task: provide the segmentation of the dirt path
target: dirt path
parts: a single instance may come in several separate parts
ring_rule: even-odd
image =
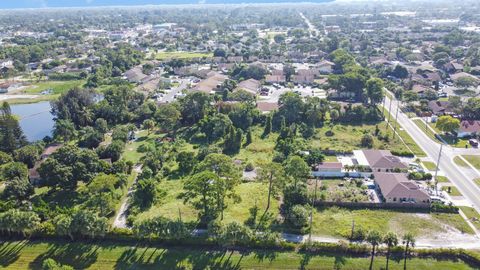
[[[137,165],[134,169],[134,170],[137,174],[137,175],[132,184],[129,188],[127,194],[127,196],[125,196],[124,200],[114,220],[113,225],[112,223],[113,228],[127,228],[127,214],[129,199],[133,194],[134,190],[134,187],[137,181],[138,176],[142,171],[142,165]]]

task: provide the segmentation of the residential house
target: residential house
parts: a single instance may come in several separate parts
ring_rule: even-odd
[[[430,203],[430,197],[426,191],[415,183],[407,178],[406,174],[400,173],[380,173],[376,172],[373,174],[375,186],[384,202],[389,203],[411,203],[428,206]]]
[[[358,165],[369,167],[374,172],[391,172],[399,169],[404,170],[408,169],[408,166],[400,160],[400,158],[393,155],[391,153],[389,150],[378,150],[369,149],[365,150],[355,150],[353,151],[355,159]]]
[[[343,164],[340,162],[323,162],[315,166],[313,172],[312,170],[312,175],[315,177],[343,177],[345,176],[345,172],[343,170]]]
[[[266,114],[276,110],[278,110],[279,106],[278,103],[274,102],[259,102],[261,101],[257,102],[257,109],[261,111],[264,114]]]
[[[425,92],[429,90],[432,90],[433,92],[433,89],[424,85],[420,84],[416,84],[412,86],[412,91],[416,93],[421,98],[423,98],[425,96]]]
[[[228,62],[233,63],[231,62],[236,63],[242,63],[243,61],[243,56],[228,56],[227,59]]]
[[[444,65],[444,70],[449,73],[453,73],[462,72],[464,71],[464,65],[456,62],[450,62]]]
[[[42,181],[41,177],[38,172],[38,169],[43,162],[52,154],[57,151],[57,150],[63,146],[62,144],[52,144],[48,146],[44,149],[44,150],[40,156],[40,160],[36,162],[33,168],[29,169],[29,179],[32,184],[38,184]]]
[[[282,84],[286,82],[286,77],[283,75],[267,75],[265,79],[265,82],[270,84],[277,83]]]
[[[429,101],[428,106],[434,115],[440,116],[448,114],[448,115],[453,114],[453,111],[451,107],[450,108],[450,103],[451,102],[447,101],[431,100],[433,101]]]
[[[477,82],[475,83],[479,83],[480,81],[480,79],[477,77],[468,73],[462,72],[458,72],[460,73],[451,74],[450,77],[452,80],[452,81],[456,83],[460,78],[466,77],[474,79]]]
[[[457,137],[460,138],[469,137],[474,136],[480,134],[480,120],[465,120],[461,121],[459,129],[457,131]]]
[[[143,70],[141,66],[137,66],[129,70],[124,73],[124,78],[130,82],[134,83],[138,83],[144,80],[144,79],[148,76],[143,73]]]
[[[333,71],[334,64],[335,63],[325,60],[321,62],[317,65],[317,68],[320,74],[331,74]]]
[[[254,95],[257,95],[261,87],[261,82],[257,80],[253,79],[247,79],[249,80],[245,80],[239,83],[236,89],[234,89],[234,91],[238,91],[238,90],[242,89]]]
[[[301,69],[297,71],[297,74],[293,75],[291,79],[292,82],[296,84],[311,84],[314,82],[316,73],[318,73],[318,71],[307,69]]]
[[[222,83],[228,79],[228,76],[212,71],[207,74],[207,78],[197,84],[192,90],[195,91],[199,91],[210,94],[215,92]]]

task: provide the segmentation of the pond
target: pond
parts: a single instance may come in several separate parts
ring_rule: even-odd
[[[20,120],[20,125],[24,133],[29,141],[35,141],[43,139],[46,136],[51,136],[52,134],[54,123],[53,119],[53,115],[50,113],[51,107],[49,102],[40,102],[38,103],[26,104],[12,105],[11,108],[13,114],[19,116]]]

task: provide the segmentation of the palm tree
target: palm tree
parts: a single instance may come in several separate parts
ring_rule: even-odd
[[[386,264],[386,270],[388,270],[389,266],[389,259],[392,246],[393,247],[397,246],[398,244],[398,238],[396,234],[392,232],[389,232],[384,236],[383,243],[387,245]]]
[[[372,248],[370,265],[369,269],[372,270],[376,247],[382,242],[382,238],[381,234],[377,231],[376,230],[372,230],[368,232],[366,239],[367,242],[371,244]]]
[[[403,244],[405,245],[404,258],[404,270],[406,270],[406,267],[407,257],[409,253],[409,247],[412,247],[412,249],[415,245],[415,241],[414,236],[410,233],[408,233],[403,236]]]

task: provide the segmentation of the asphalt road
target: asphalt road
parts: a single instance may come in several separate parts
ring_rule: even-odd
[[[168,93],[166,93],[162,99],[163,102],[169,103],[173,102],[175,99],[175,95],[180,94],[183,90],[187,88],[188,82],[186,79],[181,79],[177,80],[180,81],[180,85],[177,87],[172,88]]]
[[[453,158],[458,155],[475,154],[480,154],[480,150],[471,148],[469,149],[454,148],[450,146],[444,146],[443,149],[439,168],[460,191],[468,201],[470,201],[473,207],[478,211],[480,211],[480,189],[473,180],[472,175],[468,175],[464,172],[464,168],[458,166],[453,162]],[[419,146],[420,146],[430,159],[436,163],[440,150],[440,144],[434,141],[430,138],[405,114],[399,111],[398,117],[398,121],[404,130],[406,130]],[[397,101],[395,100],[392,104],[390,113],[394,116],[397,108]],[[391,100],[387,97],[386,99],[385,106],[387,110],[389,109]],[[475,171],[476,177],[480,178],[478,171]]]

